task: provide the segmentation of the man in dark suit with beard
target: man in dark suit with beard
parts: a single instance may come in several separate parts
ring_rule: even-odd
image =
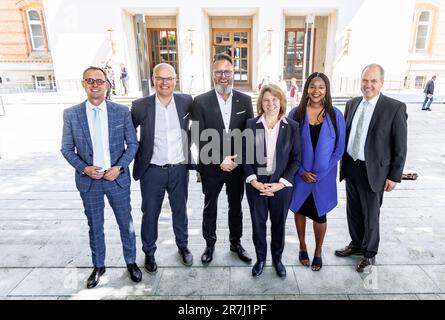
[[[345,179],[346,183],[347,209],[347,216],[349,232],[352,240],[349,245],[342,249],[335,251],[336,256],[343,257],[354,255],[363,255],[356,268],[357,272],[363,272],[375,263],[375,256],[378,252],[379,240],[379,217],[384,191],[391,192],[401,180],[407,152],[407,122],[406,105],[399,101],[388,97],[380,93],[384,80],[384,70],[380,65],[370,64],[363,69],[361,77],[361,89],[363,96],[354,98],[347,102],[345,110],[346,130],[346,151],[342,160],[340,172],[340,181]]]
[[[202,224],[203,236],[206,241],[206,248],[201,257],[202,262],[206,264],[212,261],[216,239],[217,205],[218,197],[225,183],[229,206],[229,212],[230,250],[236,253],[242,261],[250,262],[251,258],[241,244],[242,230],[242,214],[241,203],[244,193],[244,181],[242,169],[239,163],[241,156],[241,145],[238,146],[235,140],[240,139],[247,120],[253,117],[253,111],[251,97],[233,89],[234,70],[231,57],[221,52],[212,59],[212,74],[214,85],[214,89],[195,97],[191,110],[192,119],[199,127],[200,138],[204,129],[208,134],[214,133],[217,137],[208,142],[199,142],[199,160],[197,168],[201,176],[203,194],[205,195]]]

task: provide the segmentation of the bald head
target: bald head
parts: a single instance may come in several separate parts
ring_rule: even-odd
[[[168,71],[174,77],[176,77],[176,72],[174,68],[170,64],[166,63],[160,63],[156,65],[153,70],[153,76],[157,76],[161,70],[164,71]]]

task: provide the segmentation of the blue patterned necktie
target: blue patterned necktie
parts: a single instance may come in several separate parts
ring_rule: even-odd
[[[367,109],[370,104],[369,102],[365,100],[362,104],[361,113],[357,122],[355,135],[354,138],[352,146],[351,156],[354,160],[355,161],[357,160],[359,155],[361,138],[363,133],[364,120],[366,112]]]
[[[94,165],[100,167],[101,167],[103,171],[105,166],[104,157],[104,152],[102,136],[101,121],[100,116],[100,112],[101,110],[97,107],[93,107],[94,113],[94,144],[93,148],[94,160]]]

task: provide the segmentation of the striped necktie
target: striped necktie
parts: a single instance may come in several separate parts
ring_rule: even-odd
[[[355,135],[353,141],[351,153],[351,157],[356,161],[358,159],[359,155],[361,138],[362,138],[364,124],[364,120],[367,109],[370,104],[368,101],[364,100],[362,104],[361,113],[357,122]]]

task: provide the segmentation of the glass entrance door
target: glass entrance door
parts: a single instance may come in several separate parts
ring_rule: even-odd
[[[224,52],[231,56],[234,66],[234,83],[240,85],[250,85],[250,59],[249,55],[250,45],[250,29],[213,29],[212,54],[220,53]]]
[[[306,70],[309,70],[308,66],[309,60],[309,55],[314,56],[315,49],[312,53],[310,51],[310,46],[307,47],[308,52],[305,52],[305,29],[286,29],[285,33],[284,52],[284,69],[283,71],[284,79],[288,80],[295,77],[297,80],[297,85],[301,89],[303,81],[310,75],[306,74],[303,74],[304,67],[303,66],[306,62]],[[309,28],[307,36],[307,40],[311,38],[311,31]],[[312,59],[312,67],[314,63],[314,59]],[[316,34],[314,29],[314,35]],[[313,47],[315,48],[315,42]]]

